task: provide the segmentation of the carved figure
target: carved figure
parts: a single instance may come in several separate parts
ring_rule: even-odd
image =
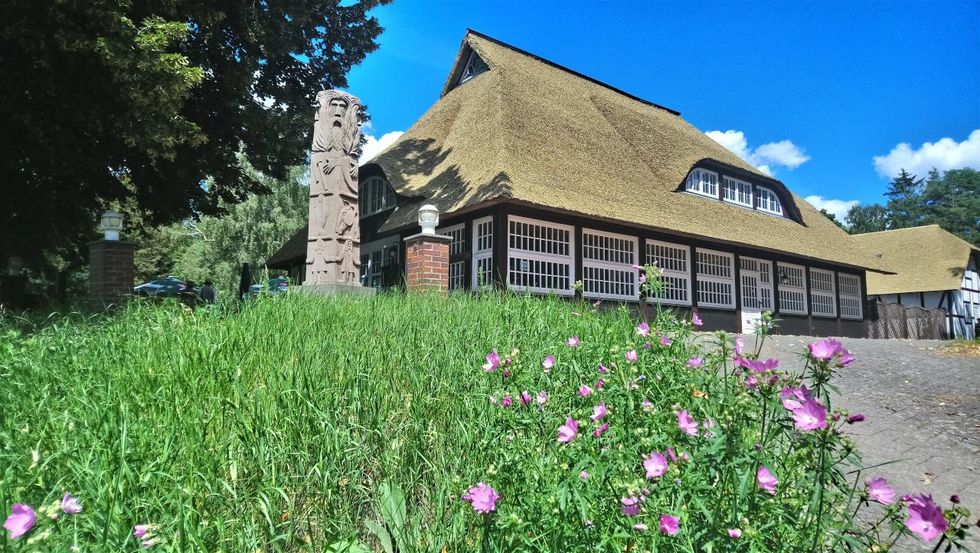
[[[353,240],[347,240],[339,257],[339,263],[340,269],[338,279],[347,284],[356,284],[359,279],[359,275],[360,261],[359,256],[354,255]]]
[[[317,105],[312,143],[308,248],[306,281],[311,284],[341,281],[352,283],[358,282],[357,274],[350,280],[348,273],[359,264],[358,169],[361,103],[357,98],[341,91],[327,90],[317,94]],[[328,241],[336,249],[338,255],[329,256],[324,253]],[[348,256],[351,260],[348,267],[342,267]]]

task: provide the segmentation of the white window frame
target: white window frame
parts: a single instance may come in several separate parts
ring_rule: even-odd
[[[836,303],[837,299],[836,294],[836,277],[834,271],[809,267],[810,311],[814,317],[836,318],[837,314],[837,310]],[[830,290],[820,290],[814,285],[820,283],[815,279],[815,275],[821,275],[826,276],[830,285]],[[830,300],[831,312],[818,311],[818,303],[813,300],[818,297]]]
[[[595,299],[626,300],[637,301],[639,297],[638,271],[633,267],[637,263],[639,239],[634,236],[612,233],[592,229],[582,228],[582,265],[583,297]],[[590,251],[594,246],[588,245],[589,241],[588,237],[593,237],[610,241],[622,241],[628,243],[630,250],[619,260],[605,260],[592,258]],[[617,277],[622,280],[599,279],[590,277],[590,271],[595,272],[601,272],[608,276]],[[612,255],[625,253],[621,250],[607,250],[605,252],[612,252]],[[627,293],[615,293],[616,288],[626,288]]]
[[[859,275],[844,273],[837,273],[837,283],[838,295],[840,299],[840,318],[844,319],[863,320],[863,301],[861,279]],[[845,306],[846,300],[852,300],[857,308],[858,314],[849,313],[850,308]],[[845,291],[849,287],[853,287],[857,291],[856,295]],[[845,281],[853,279],[850,283]]]
[[[392,188],[388,182],[383,178],[379,176],[371,176],[364,180],[359,186],[360,195],[359,200],[360,217],[364,218],[389,209],[396,205],[396,197]],[[381,207],[375,209],[372,205],[377,202]]]
[[[465,238],[464,240],[465,226],[462,222],[448,227],[435,229],[438,235],[445,235],[453,237],[449,247],[448,274],[448,287],[449,291],[465,290],[465,260],[452,261],[453,256],[462,254],[465,250]]]
[[[380,286],[380,280],[378,286],[371,284],[373,277],[381,278],[385,260],[388,258],[385,252],[393,247],[396,251],[396,259],[400,262],[400,254],[401,240],[399,235],[395,235],[370,242],[361,244],[360,248],[361,262],[361,282],[363,286],[376,288]],[[381,263],[376,266],[372,263],[369,265],[367,261],[370,261],[373,253],[381,251]]]
[[[755,186],[755,192],[757,200],[757,209],[761,211],[781,216],[783,216],[784,212],[778,196],[774,191],[768,188],[760,186]],[[770,204],[775,205],[776,209],[771,209]]]
[[[458,81],[457,86],[466,82],[487,71],[489,67],[486,63],[475,51],[471,51],[463,70]],[[478,67],[477,64],[478,61],[482,63],[484,67]]]
[[[758,309],[762,312],[769,311],[774,311],[776,300],[773,287],[773,262],[767,259],[742,256],[739,258],[740,276],[740,282],[742,293],[742,309]],[[745,292],[746,286],[744,279],[746,276],[750,277],[755,276],[759,277],[756,285],[759,295],[756,299],[759,303],[759,307],[747,307],[744,305],[746,296]],[[755,263],[757,267],[756,271],[745,268],[745,264]],[[763,305],[766,299],[762,291],[768,291],[768,306]]]
[[[651,303],[657,303],[668,305],[691,306],[692,284],[691,273],[692,259],[690,246],[662,241],[647,239],[645,243],[645,264],[655,264],[660,270],[662,277],[672,278],[683,282],[683,286],[677,288],[684,290],[686,300],[656,298],[652,297],[647,299]],[[669,258],[671,265],[683,263],[684,270],[679,270],[657,261],[658,257],[655,252],[657,247],[682,251],[684,252],[683,260],[677,257]]]
[[[723,178],[723,201],[751,208],[753,205],[753,185],[748,182],[725,175]],[[729,198],[729,186],[731,183],[733,196]],[[744,201],[738,198],[745,197]]]
[[[697,272],[698,294],[698,307],[736,310],[736,270],[734,260],[734,254],[716,250],[701,248],[695,248],[695,257],[694,262],[698,268]],[[701,261],[701,254],[718,256],[728,261],[728,277],[706,274],[701,271],[700,267]],[[724,285],[728,285],[730,300],[728,303],[721,303],[709,301],[704,301],[701,296],[703,291],[711,284]]]
[[[512,215],[508,215],[506,232],[507,250],[506,280],[508,289],[523,292],[528,292],[566,296],[574,296],[575,266],[575,235],[574,226]],[[567,255],[562,255],[557,253],[545,252],[517,247],[511,247],[511,225],[515,223],[538,227],[543,230],[546,235],[551,231],[567,232]],[[515,263],[520,263],[520,270],[516,274],[528,272],[535,265],[550,264],[567,267],[567,277],[556,275],[550,278],[562,279],[567,278],[567,288],[561,288],[511,284],[512,274],[516,273],[510,267]],[[544,236],[542,237],[527,237],[528,241],[561,246],[564,242]],[[535,273],[547,276],[547,273]]]
[[[720,183],[719,173],[701,168],[696,168],[691,170],[686,180],[685,190],[689,192],[718,199],[718,187]]]
[[[807,315],[808,311],[808,298],[806,286],[807,283],[806,268],[802,265],[779,262],[776,263],[776,278],[779,282],[779,294],[776,300],[779,313],[803,315]],[[795,292],[799,293],[803,305],[802,310],[793,309],[784,307],[783,292]],[[799,271],[800,284],[784,284],[779,276],[783,268],[788,269],[794,269]]]
[[[471,289],[476,290],[492,288],[494,260],[494,239],[493,216],[487,216],[472,220],[472,252],[471,277]],[[489,273],[483,271],[484,280],[480,282],[481,273],[480,266],[489,266]],[[484,235],[480,234],[481,229],[485,229],[490,232]],[[481,245],[481,237],[485,243]]]

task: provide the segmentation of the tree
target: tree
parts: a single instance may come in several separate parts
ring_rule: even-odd
[[[980,172],[974,169],[966,168],[946,171],[942,176],[935,168],[929,175],[923,195],[923,201],[926,222],[939,225],[946,230],[975,245],[980,247]]]
[[[180,220],[189,216],[214,214],[263,187],[244,170],[237,154],[244,153],[260,172],[282,178],[287,167],[302,162],[310,141],[312,105],[319,89],[346,87],[346,72],[375,48],[381,26],[366,11],[387,0],[308,0],[203,2],[184,0],[161,2],[57,2],[50,0],[5,0],[0,21],[0,153],[0,259],[19,254],[30,264],[41,265],[54,254],[80,264],[85,242],[93,236],[99,210],[131,200],[150,226]]]
[[[305,185],[308,181],[308,167],[294,166],[285,179],[273,179],[248,168],[249,176],[261,182],[269,193],[254,195],[241,203],[225,205],[226,213],[220,216],[204,216],[198,221],[186,221],[173,225],[183,234],[192,236],[185,248],[177,257],[173,271],[177,276],[199,282],[211,277],[224,295],[237,288],[241,263],[248,263],[254,268],[262,267],[267,259],[307,222],[309,200],[308,189]]]
[[[882,231],[888,229],[889,212],[884,206],[877,204],[871,204],[869,205],[855,205],[849,209],[845,218],[848,230],[852,234],[857,234],[871,232]]]
[[[885,195],[889,198],[886,205],[888,213],[888,228],[893,229],[913,227],[923,225],[925,216],[922,194],[924,187],[924,179],[918,179],[903,168],[899,175],[893,179]]]
[[[819,212],[830,220],[840,228],[846,230],[845,226],[836,218],[836,215],[828,211],[824,208],[821,208]]]

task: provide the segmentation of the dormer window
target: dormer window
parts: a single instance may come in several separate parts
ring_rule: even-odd
[[[752,207],[752,185],[747,182],[726,176],[724,177],[723,198],[725,201],[749,207]]]
[[[393,190],[386,180],[378,176],[372,176],[360,183],[359,194],[360,217],[363,218],[385,210],[395,206],[396,202],[396,198]]]
[[[468,59],[457,85],[460,85],[490,69],[487,65],[476,53],[471,51]]]
[[[779,199],[773,191],[762,187],[756,187],[757,206],[759,210],[782,216],[783,214],[783,210]]]
[[[716,198],[718,195],[718,173],[697,168],[692,170],[688,177],[686,187],[686,191]]]

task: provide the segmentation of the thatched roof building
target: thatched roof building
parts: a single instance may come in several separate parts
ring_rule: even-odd
[[[467,289],[478,282],[481,262],[488,267],[490,279],[514,289],[571,295],[573,281],[585,280],[585,296],[627,300],[638,298],[634,280],[618,274],[602,284],[589,277],[589,245],[599,238],[627,240],[633,262],[666,262],[663,247],[680,246],[685,268],[675,284],[687,289],[664,302],[701,311],[716,309],[730,312],[719,316],[719,327],[740,327],[740,256],[762,261],[763,281],[784,280],[790,311],[805,320],[792,328],[808,333],[860,333],[856,326],[840,324],[837,273],[845,274],[846,288],[862,302],[864,270],[879,270],[876,261],[855,245],[842,230],[779,181],[764,174],[682,119],[678,113],[474,31],[467,32],[439,100],[396,142],[361,168],[361,183],[369,197],[362,200],[362,233],[371,241],[416,233],[417,208],[427,202],[439,207],[444,229],[459,225],[458,284]],[[526,262],[543,260],[552,254],[522,240],[520,232],[559,232],[569,260],[553,274],[536,273]],[[306,250],[301,235],[288,243],[269,264],[284,267],[301,263]],[[811,266],[833,299],[818,300],[828,321],[814,321],[809,286]],[[482,218],[493,222],[484,231],[493,233],[492,261],[481,261],[476,227]],[[778,310],[779,283],[758,292],[761,307]],[[708,282],[717,277],[718,295],[705,302]],[[861,320],[864,312],[858,304],[844,318]],[[719,276],[696,272],[717,261]],[[725,254],[719,259],[700,257],[700,249]],[[510,255],[515,246],[529,255]],[[371,247],[364,248],[367,262],[371,260]]]
[[[949,335],[971,339],[976,336],[976,327],[980,320],[980,249],[935,225],[917,227],[854,235],[851,239],[893,274],[867,273],[867,294],[885,301],[930,308],[946,308],[949,321]]]

